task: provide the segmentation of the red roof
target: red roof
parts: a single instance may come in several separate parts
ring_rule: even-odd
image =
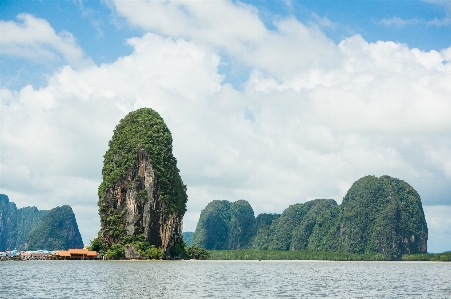
[[[88,250],[86,249],[69,249],[69,253],[72,255],[86,255],[88,254]]]
[[[58,255],[62,257],[69,257],[72,255],[68,252],[70,251],[57,251],[56,250],[55,255]]]

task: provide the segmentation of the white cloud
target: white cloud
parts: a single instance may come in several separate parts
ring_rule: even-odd
[[[448,0],[421,0],[427,3],[435,4],[440,6],[444,7],[445,10],[449,13],[451,13],[451,2]]]
[[[399,17],[394,17],[390,18],[385,18],[378,21],[377,20],[377,24],[379,24],[383,25],[387,27],[393,26],[399,28],[414,25],[436,26],[437,27],[447,26],[451,25],[451,18],[449,17],[441,18],[443,19],[436,18],[428,20],[416,19],[418,18],[412,19],[403,19]]]
[[[451,146],[449,145],[446,147],[442,145],[438,148],[429,148],[427,152],[428,155],[432,163],[437,166],[440,170],[442,170],[445,176],[451,180]]]
[[[377,23],[382,25],[387,26],[404,27],[410,25],[416,25],[422,22],[418,19],[408,19],[410,20],[403,19],[399,17],[393,17],[391,18],[385,18],[378,21]]]
[[[174,2],[160,1],[145,1],[139,0],[131,4],[123,1],[117,1],[113,2],[118,13],[126,18],[129,23],[141,28],[177,38],[183,38],[193,40],[228,53],[242,63],[259,68],[279,77],[284,78],[300,70],[313,64],[333,63],[336,53],[334,45],[317,27],[310,28],[292,18],[275,21],[274,26],[278,29],[274,32],[267,29],[259,18],[256,10],[251,6],[240,3],[236,4],[228,1],[178,1]]]
[[[18,22],[0,20],[0,30],[2,34],[0,41],[0,54],[21,57],[29,59],[36,63],[41,63],[47,61],[53,61],[62,59],[66,62],[75,67],[83,67],[92,64],[92,60],[88,58],[80,47],[71,33],[64,31],[57,33],[46,20],[35,17],[29,14],[24,13],[17,16]]]
[[[429,236],[428,243],[428,251],[438,253],[450,250],[451,246],[451,219],[449,216],[451,213],[451,206],[425,206],[423,207],[428,225]]]
[[[421,0],[426,3],[433,4],[439,6],[444,9],[444,17],[440,18],[434,17],[436,18],[425,20],[427,19],[412,18],[414,19],[403,19],[399,17],[385,18],[376,22],[388,27],[392,26],[397,27],[403,27],[413,25],[435,26],[436,27],[448,26],[451,25],[451,1],[447,0]]]

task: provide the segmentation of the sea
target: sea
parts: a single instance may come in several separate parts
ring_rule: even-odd
[[[9,261],[0,263],[0,298],[188,298],[451,298],[451,263],[441,262],[351,262],[314,261]]]

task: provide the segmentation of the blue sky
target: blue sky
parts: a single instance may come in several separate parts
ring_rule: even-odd
[[[407,181],[420,193],[429,227],[429,251],[451,250],[451,99],[451,67],[451,1],[214,1],[158,2],[104,1],[0,1],[0,71],[1,93],[0,193],[4,193],[20,206],[34,205],[43,210],[66,203],[73,206],[85,244],[95,236],[99,226],[96,206],[103,156],[115,125],[130,111],[143,107],[152,107],[163,116],[174,136],[174,150],[189,197],[188,210],[184,220],[184,230],[193,231],[201,209],[213,199],[248,200],[257,212],[280,212],[290,204],[318,198],[334,198],[339,203],[352,183],[365,175],[389,175]]]
[[[343,39],[358,33],[369,42],[375,42],[379,40],[388,40],[406,44],[411,48],[417,48],[427,51],[449,48],[451,38],[451,5],[445,1],[332,1],[278,1],[242,1],[259,9],[258,14],[268,28],[272,28],[274,19],[293,16],[302,22],[320,27],[328,37],[338,43]],[[128,37],[141,35],[146,31],[129,25],[125,19],[116,13],[106,1],[15,1],[7,0],[0,3],[2,20],[14,21],[18,14],[26,12],[48,21],[56,31],[67,31],[73,34],[86,53],[97,65],[115,61],[118,57],[131,54],[132,48],[124,42]],[[0,70],[3,78],[14,78],[3,83],[17,89],[23,86],[24,82],[39,86],[47,84],[43,74],[50,73],[64,62],[60,61],[38,65],[28,60],[15,59],[8,55],[7,57],[1,57],[2,70]],[[246,78],[241,73],[250,71],[242,67],[227,75],[225,81],[238,85]],[[223,72],[232,71],[226,67]]]

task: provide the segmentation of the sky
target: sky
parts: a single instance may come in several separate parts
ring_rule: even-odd
[[[428,252],[451,251],[451,68],[451,1],[430,0],[424,1],[353,0],[345,1],[123,1],[117,0],[93,1],[20,1],[0,0],[0,193],[6,194],[18,207],[35,206],[43,210],[66,204],[72,205],[85,245],[95,237],[99,229],[97,205],[103,158],[116,125],[127,113],[143,107],[151,107],[163,117],[173,136],[173,149],[182,178],[188,189],[188,202],[182,230],[194,231],[201,210],[212,200],[248,200],[256,213],[280,213],[290,205],[318,198],[333,198],[339,203],[355,181],[366,175],[388,175],[406,181],[420,194],[429,229]]]

